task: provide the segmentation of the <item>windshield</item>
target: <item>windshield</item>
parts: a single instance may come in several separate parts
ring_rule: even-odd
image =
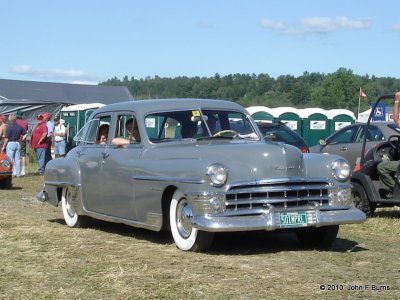
[[[214,138],[239,139],[260,140],[250,121],[245,114],[235,111],[207,110],[197,110],[174,111],[154,113],[149,115],[145,118],[145,124],[147,133],[151,142],[162,142],[186,139],[205,139]]]

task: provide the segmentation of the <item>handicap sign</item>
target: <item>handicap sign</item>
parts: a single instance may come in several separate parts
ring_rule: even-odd
[[[372,116],[372,121],[386,121],[386,104],[384,103],[379,103],[377,107],[375,109]],[[376,103],[371,103],[371,109],[375,104]]]

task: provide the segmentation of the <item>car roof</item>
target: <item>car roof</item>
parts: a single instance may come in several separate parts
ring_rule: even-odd
[[[216,109],[230,109],[239,110],[248,114],[244,108],[238,104],[230,101],[209,99],[180,98],[172,98],[170,99],[162,99],[142,100],[138,100],[118,103],[107,105],[96,110],[96,113],[106,112],[111,111],[132,110],[139,114],[145,114],[149,112],[176,109],[176,110],[187,109],[205,108]]]

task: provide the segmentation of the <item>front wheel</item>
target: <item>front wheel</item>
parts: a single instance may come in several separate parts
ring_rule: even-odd
[[[373,214],[376,208],[374,204],[369,201],[364,189],[363,186],[357,183],[351,183],[353,184],[352,193],[353,202],[355,206],[356,207],[362,211],[368,216],[374,215]]]
[[[204,251],[211,247],[215,233],[200,231],[193,227],[192,222],[193,214],[191,206],[184,195],[180,190],[176,190],[170,203],[170,212],[169,219],[171,232],[175,243],[178,248],[185,251],[192,251],[197,252]]]
[[[70,227],[82,227],[86,225],[87,223],[87,217],[85,216],[79,216],[77,212],[75,210],[73,206],[74,193],[67,187],[62,188],[62,195],[61,199],[62,205],[62,210],[65,222]]]
[[[339,229],[339,225],[330,225],[332,226],[317,227],[305,228],[299,229],[296,233],[298,239],[303,245],[307,247],[320,248],[329,248],[335,240],[337,236]]]

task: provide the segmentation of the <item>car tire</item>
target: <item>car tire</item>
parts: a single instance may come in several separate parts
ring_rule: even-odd
[[[376,208],[374,204],[369,201],[363,186],[357,183],[352,183],[353,186],[352,191],[352,196],[353,202],[356,208],[360,209],[362,211],[368,216],[372,216]]]
[[[178,248],[185,251],[192,251],[197,252],[204,251],[210,248],[213,242],[214,233],[201,231],[193,227],[191,223],[191,220],[193,216],[191,207],[185,196],[180,190],[176,190],[173,195],[170,204],[170,213],[169,217],[171,233],[175,243]]]
[[[301,244],[307,247],[318,248],[324,249],[329,248],[335,240],[337,236],[339,229],[339,225],[331,225],[331,226],[304,228],[297,230],[296,232],[297,238]]]
[[[62,194],[61,199],[63,216],[66,223],[69,227],[83,227],[87,225],[87,217],[85,216],[79,216],[77,212],[75,210],[73,204],[73,200],[74,196],[73,195],[68,187],[64,187],[62,190]]]
[[[10,176],[5,179],[1,181],[0,182],[0,188],[5,189],[11,189],[12,185],[12,176]]]

